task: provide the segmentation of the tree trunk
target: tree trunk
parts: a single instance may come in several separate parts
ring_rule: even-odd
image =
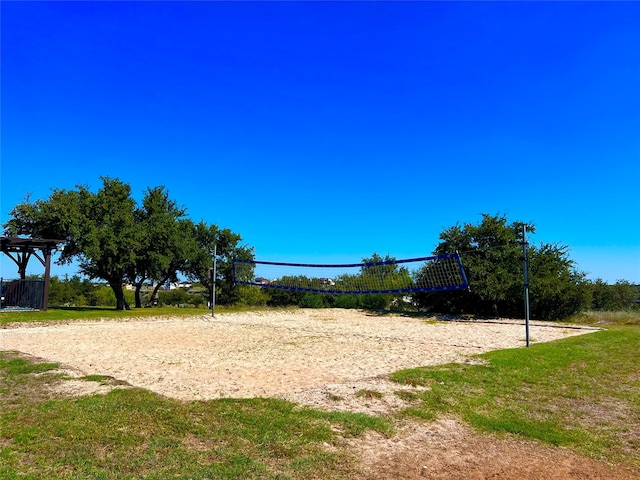
[[[169,278],[167,275],[162,281],[157,283],[154,288],[151,297],[151,301],[153,302],[157,297],[157,293],[160,287],[165,284],[165,283]]]
[[[130,310],[130,307],[126,301],[124,296],[124,292],[121,279],[114,280],[110,280],[109,283],[115,295],[116,299],[116,310]]]
[[[135,288],[135,308],[142,308],[141,300],[141,296],[140,292],[145,280],[144,278],[139,281],[139,282],[134,284]]]

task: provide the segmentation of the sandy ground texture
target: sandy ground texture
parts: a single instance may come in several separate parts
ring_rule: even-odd
[[[84,375],[103,375],[174,398],[184,400],[222,398],[277,397],[316,407],[370,413],[386,413],[402,406],[402,400],[394,392],[409,388],[387,381],[387,375],[399,369],[452,362],[475,362],[473,355],[492,350],[524,346],[525,330],[523,322],[475,322],[445,321],[397,315],[376,315],[361,311],[339,309],[291,310],[237,313],[182,317],[75,322],[45,326],[19,326],[0,330],[0,350],[15,350],[61,364]],[[532,322],[529,333],[532,343],[549,341],[568,336],[586,333],[593,330]],[[382,395],[361,395],[367,391],[375,391]],[[79,381],[76,393],[82,393]]]
[[[374,433],[367,434],[364,439],[359,438],[347,440],[360,459],[363,471],[358,476],[358,480],[378,480],[383,479],[406,480],[412,479],[421,480],[610,480],[639,480],[640,471],[630,465],[614,465],[581,456],[568,449],[549,446],[512,436],[502,436],[479,433],[451,418],[442,418],[432,422],[406,423],[394,437],[387,437]]]

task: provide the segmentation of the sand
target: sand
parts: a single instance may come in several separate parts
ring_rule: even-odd
[[[203,400],[221,398],[277,397],[316,407],[372,413],[383,413],[400,406],[402,402],[398,396],[386,394],[409,388],[388,381],[388,374],[400,369],[453,362],[476,362],[474,355],[492,350],[521,347],[525,345],[525,328],[522,321],[445,321],[398,315],[376,315],[362,311],[338,309],[299,309],[210,315],[116,320],[78,321],[60,324],[30,326],[25,324],[0,329],[0,350],[15,350],[53,362],[84,375],[106,375],[165,396],[181,400]],[[533,321],[529,327],[532,344],[595,331],[591,329]],[[363,398],[362,392],[368,390],[381,393],[380,398]]]

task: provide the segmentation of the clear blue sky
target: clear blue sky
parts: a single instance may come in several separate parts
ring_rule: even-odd
[[[430,254],[444,229],[459,223],[479,223],[482,213],[505,214],[509,221],[533,221],[537,229],[531,243],[554,242],[570,245],[570,256],[591,279],[640,281],[640,2],[115,2],[2,2],[1,7],[1,187],[0,222],[5,222],[12,207],[30,193],[32,199],[48,197],[51,188],[100,187],[100,176],[116,177],[130,184],[137,199],[147,187],[163,185],[194,221],[204,220],[239,233],[261,261],[355,262],[375,252],[405,258]],[[1,276],[15,276],[15,266],[3,255]]]

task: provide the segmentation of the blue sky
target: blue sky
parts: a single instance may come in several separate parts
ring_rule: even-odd
[[[534,222],[537,231],[530,241],[567,244],[579,270],[612,283],[621,278],[640,284],[640,55],[640,2],[2,2],[1,7],[1,167],[0,222],[29,192],[32,199],[48,197],[51,188],[101,187],[100,176],[116,177],[130,184],[137,199],[147,187],[163,185],[194,221],[204,220],[240,233],[259,260],[322,263],[356,262],[374,252],[405,258],[430,255],[444,229],[459,223],[479,223],[482,213],[505,214],[509,221]],[[2,255],[2,277],[15,276],[15,266]],[[56,267],[53,274],[73,271]],[[37,261],[30,268],[39,274]]]

